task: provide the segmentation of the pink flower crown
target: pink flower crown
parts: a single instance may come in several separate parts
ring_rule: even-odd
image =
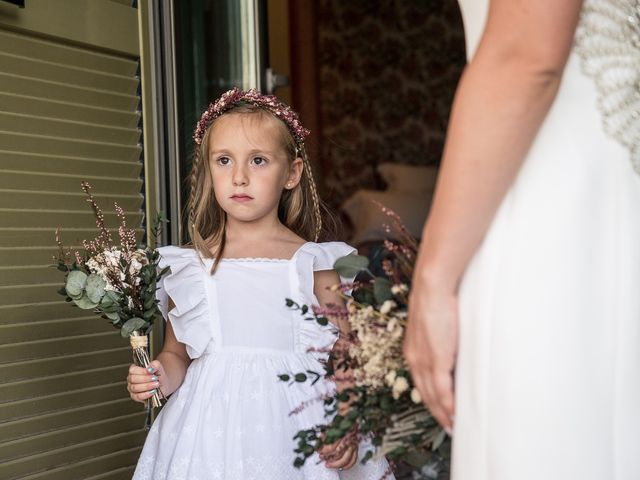
[[[288,128],[298,146],[302,145],[305,138],[309,135],[310,131],[303,127],[299,120],[298,115],[291,108],[276,97],[272,95],[262,95],[255,89],[251,89],[243,91],[236,87],[224,93],[215,103],[210,103],[208,108],[203,113],[197,124],[193,137],[196,144],[201,145],[207,129],[215,119],[239,104],[244,103],[250,104],[265,109],[284,122]]]

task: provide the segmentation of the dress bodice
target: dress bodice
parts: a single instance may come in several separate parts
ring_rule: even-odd
[[[299,313],[286,306],[285,299],[293,297],[296,285],[291,279],[292,262],[284,260],[234,260],[221,262],[215,274],[209,278],[208,286],[209,294],[217,296],[217,301],[212,302],[211,309],[216,311],[220,328],[218,334],[220,347],[239,347],[294,351],[296,345],[294,327],[300,319]]]
[[[342,242],[315,243],[309,242],[301,246],[290,259],[247,258],[222,259],[215,274],[210,275],[213,259],[203,258],[193,249],[170,246],[160,248],[160,267],[171,266],[171,273],[161,280],[157,293],[163,317],[171,322],[176,338],[185,344],[191,358],[196,358],[205,353],[232,349],[257,352],[304,353],[313,348],[325,347],[335,339],[332,327],[323,328],[314,321],[305,319],[298,310],[287,306],[286,300],[291,299],[299,305],[317,305],[313,289],[313,271],[332,269],[336,259],[356,251]],[[168,312],[168,297],[174,301],[175,308]]]
[[[489,4],[489,0],[458,0],[464,25],[466,50],[467,54],[467,59],[470,60],[474,55],[481,37],[487,19]]]
[[[600,127],[629,151],[629,156],[636,173],[640,174],[640,123],[637,119],[640,108],[640,41],[640,17],[637,0],[584,0],[575,37],[575,43],[564,70],[561,87],[549,117],[553,117],[556,111],[564,112],[562,123],[573,126],[576,130],[586,132],[589,127],[584,125],[584,119],[589,117],[589,113],[598,109]],[[472,59],[475,54],[487,21],[490,0],[459,0],[464,26],[468,61]],[[597,97],[596,104],[585,101],[594,89]]]

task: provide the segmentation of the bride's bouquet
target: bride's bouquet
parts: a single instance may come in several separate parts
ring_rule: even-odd
[[[119,329],[124,338],[129,338],[133,351],[134,363],[145,368],[149,366],[148,336],[154,321],[160,314],[155,294],[157,282],[169,271],[169,267],[158,269],[159,253],[152,245],[137,245],[134,230],[127,227],[124,210],[115,203],[115,211],[120,223],[118,230],[119,245],[114,244],[111,234],[104,221],[104,217],[91,192],[91,186],[86,182],[82,182],[82,188],[95,215],[98,234],[93,240],[82,240],[84,250],[72,253],[65,249],[60,239],[59,227],[56,231],[56,242],[58,246],[57,268],[65,273],[65,285],[58,292],[79,308],[92,311]],[[167,221],[163,214],[159,212],[152,229],[153,244],[159,236],[161,224]],[[152,407],[161,406],[164,397],[157,388],[150,401]]]
[[[337,260],[334,267],[342,277],[354,278],[357,274],[355,283],[334,286],[345,299],[346,307],[311,308],[300,306],[288,299],[288,304],[305,315],[307,321],[315,321],[324,326],[330,318],[348,320],[351,330],[349,336],[340,338],[332,349],[323,372],[288,373],[279,376],[282,381],[296,382],[317,381],[321,376],[350,386],[323,399],[328,421],[311,429],[298,432],[295,465],[301,466],[316,452],[321,452],[323,445],[335,443],[344,438],[371,445],[363,460],[385,455],[392,463],[410,465],[415,478],[441,478],[448,475],[450,442],[445,432],[425,407],[413,383],[402,353],[402,346],[407,320],[407,306],[411,279],[418,246],[394,212],[382,207],[383,212],[391,219],[391,226],[385,226],[388,233],[394,233],[399,240],[385,242],[385,256],[378,275],[367,257],[351,255]]]

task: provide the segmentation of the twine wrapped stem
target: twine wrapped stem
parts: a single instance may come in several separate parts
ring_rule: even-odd
[[[134,331],[129,338],[133,353],[133,362],[138,366],[146,368],[150,366],[150,358],[147,350],[148,344],[148,339],[147,335],[142,335],[139,331]],[[152,397],[145,402],[148,408],[160,407],[166,399],[158,387]]]

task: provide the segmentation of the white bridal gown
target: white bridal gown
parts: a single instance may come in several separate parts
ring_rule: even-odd
[[[454,433],[453,480],[640,480],[640,184],[639,138],[638,95],[639,83],[638,1],[588,0],[583,5],[575,45],[567,63],[558,95],[515,181],[499,209],[483,243],[466,272],[460,291],[460,351],[456,375],[456,413]],[[487,17],[489,0],[461,0],[469,58],[473,57]]]
[[[336,259],[353,252],[353,248],[341,242],[305,243],[290,260],[255,258],[223,259],[214,275],[209,274],[213,260],[200,258],[195,250],[170,246],[160,248],[162,267],[169,265],[172,273],[162,280],[157,295],[163,316],[171,322],[177,339],[185,344],[192,360],[182,385],[169,399],[150,430],[133,478],[141,480],[380,480],[387,468],[386,461],[372,461],[341,472],[326,468],[317,457],[309,458],[302,469],[293,468],[295,442],[293,438],[298,431],[326,421],[321,396],[334,387],[321,381],[312,386],[307,383],[290,385],[277,379],[280,374],[310,371],[323,372],[320,362],[336,338],[331,327],[322,327],[285,305],[287,297],[309,306],[318,304],[313,292],[313,271],[332,269]],[[168,312],[169,295],[177,306]],[[307,405],[296,414],[290,414],[303,404]]]

